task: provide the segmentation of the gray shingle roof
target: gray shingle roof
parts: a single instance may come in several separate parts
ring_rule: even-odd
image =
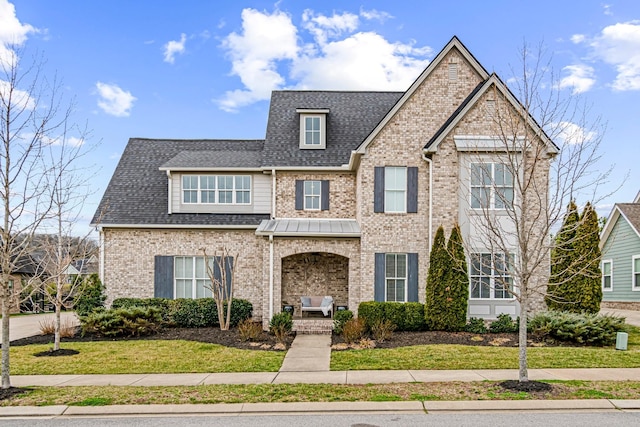
[[[349,162],[351,151],[356,149],[401,97],[403,92],[294,91],[274,91],[272,94],[263,157],[263,166],[340,166]],[[295,109],[328,109],[326,132],[327,138],[325,150],[299,150],[299,116]]]
[[[93,219],[92,224],[145,225],[257,225],[264,219],[268,219],[269,215],[253,214],[168,214],[167,177],[159,168],[181,153],[190,151],[201,152],[205,151],[210,152],[237,153],[241,157],[247,152],[262,152],[263,140],[239,141],[217,140],[164,140],[132,138],[125,149]]]
[[[260,168],[262,157],[262,144],[256,144],[261,149],[252,151],[248,150],[243,151],[235,150],[205,151],[182,151],[161,166],[162,169],[196,169],[219,168],[227,168],[231,167],[238,168]]]
[[[633,227],[640,233],[640,203],[618,203],[617,206],[621,211],[627,218]]]

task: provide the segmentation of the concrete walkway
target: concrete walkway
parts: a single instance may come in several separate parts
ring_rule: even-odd
[[[640,311],[627,310],[615,309],[603,308],[599,314],[612,315],[619,317],[624,317],[627,324],[635,326],[640,327]]]
[[[328,372],[330,369],[331,347],[331,335],[303,334],[297,334],[293,341],[291,346],[286,355],[279,372]]]
[[[9,335],[11,341],[41,334],[41,323],[48,322],[53,322],[55,319],[55,313],[47,313],[43,314],[26,314],[18,316],[11,316],[10,321],[10,331]],[[79,325],[79,322],[74,312],[61,312],[61,321],[63,326],[66,324]],[[0,329],[0,338],[2,333]]]

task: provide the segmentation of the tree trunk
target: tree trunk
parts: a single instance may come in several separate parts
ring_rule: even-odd
[[[54,338],[54,346],[53,348],[55,352],[60,349],[61,329],[61,310],[60,297],[58,296],[56,298],[55,311],[55,315]]]
[[[10,378],[10,313],[11,297],[6,297],[2,299],[2,306],[1,310],[2,314],[2,347],[1,356],[2,360],[1,365],[1,375],[2,389],[7,389],[11,387]]]
[[[519,382],[529,382],[528,373],[527,350],[527,330],[528,308],[528,296],[521,299],[520,306],[521,311],[520,312],[519,337]]]

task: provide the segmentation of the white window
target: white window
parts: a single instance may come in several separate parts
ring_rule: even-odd
[[[251,204],[251,176],[217,175],[182,175],[182,181],[183,203],[188,204]]]
[[[384,186],[384,208],[385,212],[395,212],[402,213],[406,212],[407,188],[407,167],[385,167]]]
[[[612,260],[602,260],[602,287],[603,291],[612,291],[612,278],[613,274],[612,267]]]
[[[474,209],[504,209],[511,208],[514,198],[514,187],[513,174],[506,165],[499,163],[471,163],[471,186],[471,207]]]
[[[296,112],[300,114],[300,149],[326,149],[326,118],[329,111],[328,109],[297,109]]]
[[[513,298],[514,287],[512,278],[510,273],[514,259],[513,254],[493,253],[472,253],[470,257],[470,269],[469,273],[470,281],[470,299],[508,299]]]
[[[197,298],[212,297],[211,286],[211,282],[207,272],[204,257],[174,257],[174,271],[175,287],[174,294],[176,298]],[[213,258],[209,257],[208,262],[213,268]]]
[[[385,297],[387,302],[407,302],[407,254],[385,254]]]
[[[304,181],[304,210],[320,210],[321,204],[321,181]]]
[[[632,257],[632,289],[635,290],[640,290],[640,255],[636,255]]]

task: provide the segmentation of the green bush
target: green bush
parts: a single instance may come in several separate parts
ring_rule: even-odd
[[[369,301],[360,303],[358,310],[358,318],[362,319],[366,326],[368,328],[376,322],[384,320],[384,309],[383,305],[386,303],[372,301]]]
[[[471,317],[465,327],[465,331],[476,334],[483,334],[487,333],[487,328],[486,328],[484,320],[480,318]]]
[[[349,310],[344,310],[340,311],[337,311],[334,316],[334,332],[339,335],[342,333],[343,327],[345,323],[349,320],[353,318],[353,312]]]
[[[115,298],[111,305],[111,309],[121,308],[125,308],[137,306],[138,307],[155,307],[164,310],[168,310],[170,300],[166,298]]]
[[[358,317],[363,319],[367,329],[371,330],[373,325],[388,320],[395,326],[395,330],[400,331],[410,331],[423,330],[425,325],[424,310],[424,305],[417,302],[400,303],[396,302],[381,302],[369,301],[360,304],[358,308]]]
[[[153,307],[134,307],[95,311],[81,318],[82,333],[95,333],[100,335],[109,337],[124,336],[140,336],[154,333],[161,329],[163,322],[160,309]]]
[[[281,343],[285,343],[286,337],[292,332],[293,322],[291,314],[287,312],[281,312],[274,315],[269,323],[270,331],[275,335],[277,340]]]
[[[100,308],[104,308],[104,303],[106,299],[105,288],[99,278],[98,274],[94,273],[83,279],[81,284],[77,289],[74,299],[74,310],[79,317],[86,316],[96,309]],[[79,276],[76,280],[80,280]]]
[[[491,322],[489,329],[490,333],[513,333],[518,331],[518,322],[514,321],[509,314],[503,313],[498,316],[497,320]]]
[[[528,324],[528,329],[531,333],[543,338],[547,337],[563,341],[568,341],[583,344],[598,346],[610,345],[615,342],[617,332],[624,330],[625,323],[623,318],[612,316],[595,314],[549,311],[538,314],[531,319]]]
[[[174,326],[191,328],[198,327],[208,327],[219,326],[219,322],[217,310],[217,306],[213,298],[202,298],[200,299],[183,299],[169,300],[169,319]],[[235,327],[242,321],[252,317],[252,305],[249,301],[242,299],[233,299],[231,307],[231,312],[230,327]],[[225,311],[228,303],[224,302]]]
[[[253,314],[253,308],[252,304],[248,300],[242,299],[232,299],[231,312],[230,327],[235,327],[243,321],[247,319],[251,319]],[[225,305],[226,308],[226,302]]]
[[[403,328],[397,330],[412,331],[417,331],[424,330],[425,326],[424,304],[417,302],[408,302],[404,304],[404,324]]]

